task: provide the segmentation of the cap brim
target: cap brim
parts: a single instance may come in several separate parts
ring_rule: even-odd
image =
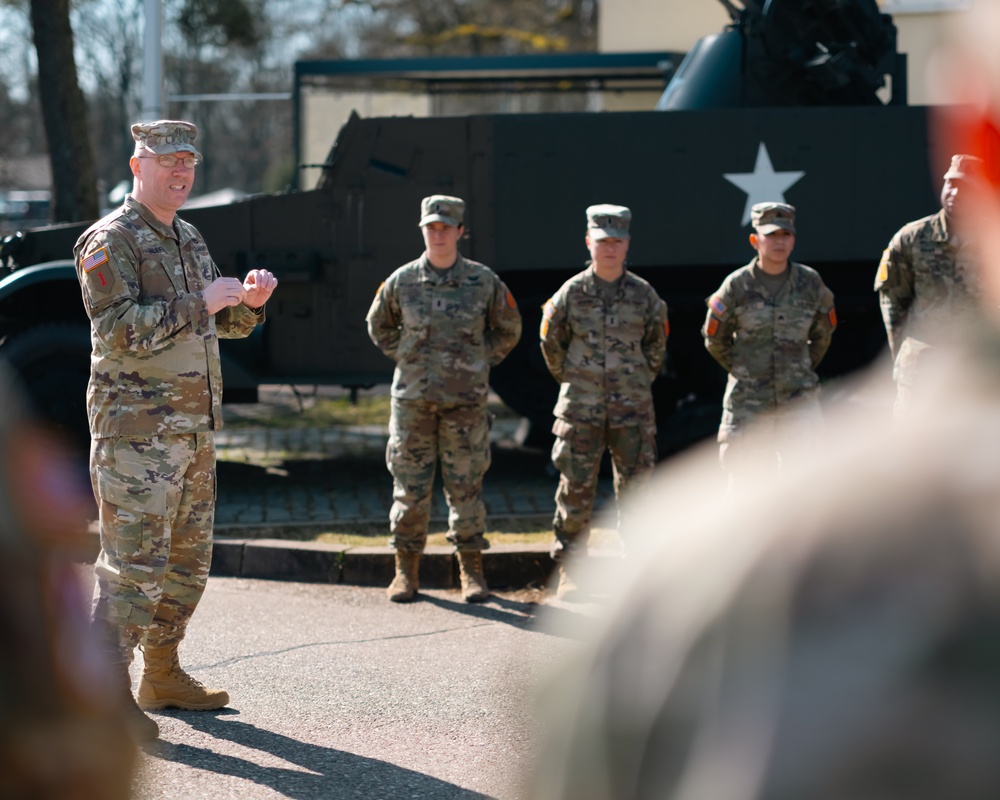
[[[755,228],[756,231],[761,234],[767,234],[772,233],[778,230],[784,230],[794,234],[795,230],[794,226],[770,223],[768,224],[762,225]]]
[[[192,144],[178,143],[167,143],[153,147],[143,145],[143,148],[157,155],[163,155],[181,152],[190,152],[199,157],[203,156],[198,149]]]
[[[964,172],[950,170],[943,176],[945,180],[971,180],[974,178],[971,174]]]
[[[630,240],[630,235],[629,230],[612,228],[589,228],[588,231],[591,240],[596,241],[602,240],[608,238],[616,238],[626,240]]]
[[[419,228],[434,222],[440,222],[453,227],[459,227],[462,223],[461,221],[451,217],[438,214],[423,216],[419,223]]]

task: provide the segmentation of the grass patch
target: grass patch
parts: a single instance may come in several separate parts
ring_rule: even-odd
[[[542,524],[536,519],[517,519],[497,521],[486,534],[491,543],[496,545],[549,544],[553,541],[553,534],[550,526]],[[378,546],[386,544],[389,537],[387,524],[376,526],[371,524],[357,525],[345,530],[324,532],[314,536],[317,542],[350,546]],[[597,549],[616,549],[621,545],[616,529],[596,528],[591,532],[590,547]],[[437,546],[447,546],[446,530],[435,530],[428,534],[428,545]]]
[[[387,395],[373,395],[361,396],[353,404],[347,395],[333,398],[305,398],[303,410],[295,408],[286,409],[276,408],[265,415],[232,416],[226,418],[226,428],[250,427],[297,428],[352,426],[388,426],[392,399]],[[489,403],[489,411],[499,419],[520,419],[517,415],[497,400]]]

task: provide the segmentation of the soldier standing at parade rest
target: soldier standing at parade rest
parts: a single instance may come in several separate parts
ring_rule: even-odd
[[[875,282],[894,365],[894,375],[897,385],[895,414],[904,414],[912,407],[914,386],[919,379],[919,365],[932,355],[929,348],[954,342],[972,322],[976,312],[979,289],[976,271],[972,265],[974,254],[970,238],[957,228],[961,206],[966,202],[970,182],[981,178],[983,164],[981,159],[970,155],[953,155],[941,193],[941,211],[907,224],[894,235],[879,264]]]
[[[560,384],[553,431],[556,437],[551,460],[561,474],[555,500],[553,559],[559,564],[559,596],[570,600],[579,589],[564,564],[571,552],[587,548],[601,458],[606,450],[611,452],[616,497],[620,506],[624,491],[642,483],[656,464],[656,425],[651,388],[665,358],[668,334],[667,305],[647,282],[624,268],[630,241],[631,210],[621,205],[596,205],[588,208],[586,242],[592,261],[586,269],[566,282],[544,305],[540,333],[542,354],[551,373]]]
[[[386,462],[393,479],[393,503],[390,513],[391,544],[396,550],[396,574],[386,593],[393,602],[412,601],[419,587],[419,562],[426,543],[434,475],[440,458],[445,495],[449,506],[449,541],[457,547],[463,596],[467,602],[483,602],[489,594],[483,571],[482,551],[490,546],[485,538],[486,512],[482,497],[482,482],[490,463],[488,399],[489,369],[503,360],[521,338],[521,318],[513,297],[501,279],[487,266],[462,257],[457,245],[464,232],[464,200],[437,194],[422,200],[420,225],[425,245],[424,255],[394,271],[379,288],[366,318],[370,339],[395,363]]]
[[[789,260],[795,244],[795,208],[785,203],[757,203],[750,209],[753,231],[748,239],[758,255],[748,264],[730,274],[707,302],[709,307],[702,333],[707,350],[729,374],[718,437],[721,463],[731,475],[754,462],[757,442],[767,452],[767,458],[777,464],[784,442],[815,435],[823,423],[819,405],[819,380],[815,370],[827,351],[837,324],[833,295],[813,268]],[[744,446],[743,440],[752,422],[755,429],[754,445]]]
[[[158,121],[133,124],[134,153],[129,162],[135,183],[123,206],[88,228],[73,249],[85,307],[91,321],[93,350],[87,400],[92,441],[91,476],[100,516],[101,550],[95,568],[97,580],[94,623],[115,669],[135,737],[143,741],[158,736],[158,726],[135,705],[128,670],[137,644],[144,652],[144,669],[138,691],[138,705],[147,710],[174,707],[191,710],[216,709],[230,702],[226,691],[206,688],[180,668],[177,650],[207,582],[211,557],[216,485],[215,431],[222,427],[219,338],[243,337],[264,320],[264,306],[278,282],[267,270],[252,270],[243,281],[221,275],[197,229],[175,216],[188,197],[201,155],[194,144],[198,129],[187,121]]]
[[[529,800],[692,800],[840,799],[974,800],[999,797],[1000,685],[1000,553],[996,534],[1000,497],[1000,39],[1000,2],[974,0],[948,21],[961,31],[935,63],[950,102],[931,111],[932,141],[984,160],[983,183],[971,185],[959,219],[976,244],[980,308],[974,327],[956,331],[945,357],[927,361],[919,401],[891,426],[855,403],[834,403],[827,429],[796,470],[750,475],[735,486],[740,501],[718,505],[711,453],[695,454],[662,470],[627,518],[636,538],[636,557],[601,567],[615,593],[595,642],[572,651],[572,660],[544,686],[539,698],[550,707],[552,735],[540,737]],[[671,509],[671,536],[662,536],[664,509]],[[883,386],[876,378],[864,393]]]

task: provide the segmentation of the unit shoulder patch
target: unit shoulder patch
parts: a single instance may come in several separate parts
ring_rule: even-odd
[[[115,267],[109,257],[107,246],[101,246],[94,250],[82,259],[80,263],[81,277],[87,290],[91,295],[110,296],[117,292],[121,285],[121,280]]]
[[[709,319],[706,329],[707,335],[710,337],[714,337],[718,331],[719,325],[719,321],[716,317],[712,316]]]
[[[889,274],[890,251],[887,247],[883,253],[879,264],[876,281],[880,284],[884,283],[888,280]]]

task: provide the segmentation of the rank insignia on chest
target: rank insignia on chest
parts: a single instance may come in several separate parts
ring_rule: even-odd
[[[616,327],[618,323],[618,319],[616,315],[612,314],[611,315],[607,315],[606,319],[606,323],[608,327]]]
[[[446,306],[444,298],[435,298],[433,304],[434,310],[439,311],[444,310]]]
[[[709,305],[717,315],[722,316],[727,312],[727,307],[718,296],[713,295],[709,300]]]

